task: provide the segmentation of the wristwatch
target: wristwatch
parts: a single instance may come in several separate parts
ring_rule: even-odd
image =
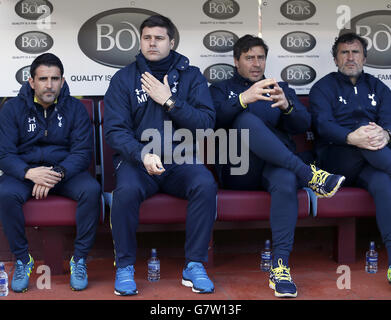
[[[54,166],[51,170],[61,174],[61,175],[63,179],[65,175],[64,169],[60,166]]]
[[[288,104],[288,108],[283,112],[285,115],[289,114],[293,111],[294,107],[294,104],[292,100],[288,98],[287,97]]]
[[[391,143],[391,130],[387,129],[385,129],[388,134],[390,139],[389,138],[389,143]]]
[[[172,107],[173,109],[175,105],[175,101],[172,97],[172,96],[168,98],[166,102],[165,102],[163,106],[165,110],[166,111],[168,112],[172,110]]]

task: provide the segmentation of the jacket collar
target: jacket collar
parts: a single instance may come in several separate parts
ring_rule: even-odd
[[[174,56],[173,60],[173,64],[171,66],[168,71],[168,82],[171,86],[171,84],[179,79],[179,71],[183,71],[187,69],[189,66],[189,59],[183,55],[173,50],[171,52]],[[136,61],[137,67],[139,71],[141,74],[147,71],[151,73],[151,71],[147,64],[145,57],[143,56],[141,52],[136,56]]]
[[[336,76],[339,80],[350,84],[353,85],[353,84],[350,79],[350,77],[344,74],[338,70],[336,73]],[[360,82],[364,81],[365,75],[364,71],[363,70],[357,79],[355,86],[356,85],[360,83]]]

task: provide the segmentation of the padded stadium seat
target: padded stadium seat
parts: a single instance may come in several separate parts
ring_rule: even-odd
[[[375,205],[372,196],[365,190],[360,188],[342,187],[332,198],[328,199],[320,198],[317,202],[317,208],[315,216],[319,218],[332,218],[355,217],[364,217],[375,216]]]
[[[270,209],[271,197],[269,193],[264,191],[248,191],[218,190],[217,221],[251,221],[268,220],[270,217]],[[310,210],[310,201],[309,196],[306,190],[298,190],[299,207],[298,218],[305,218],[309,216]]]

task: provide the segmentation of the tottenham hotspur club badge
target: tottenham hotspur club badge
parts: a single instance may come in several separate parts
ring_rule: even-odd
[[[371,104],[372,106],[376,106],[377,104],[377,103],[374,99],[375,94],[368,94],[368,99],[371,99]]]
[[[58,125],[60,127],[62,127],[62,121],[61,121],[63,117],[61,116],[59,115],[61,114],[57,114],[57,119],[59,120]]]

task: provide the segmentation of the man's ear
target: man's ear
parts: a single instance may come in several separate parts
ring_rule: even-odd
[[[62,77],[61,88],[63,87],[65,81],[65,77]]]
[[[28,81],[30,85],[30,87],[34,90],[35,89],[34,85],[34,81],[32,77],[29,77]]]
[[[171,39],[173,40],[170,40],[170,49],[174,49],[173,48],[175,44],[175,39]]]

